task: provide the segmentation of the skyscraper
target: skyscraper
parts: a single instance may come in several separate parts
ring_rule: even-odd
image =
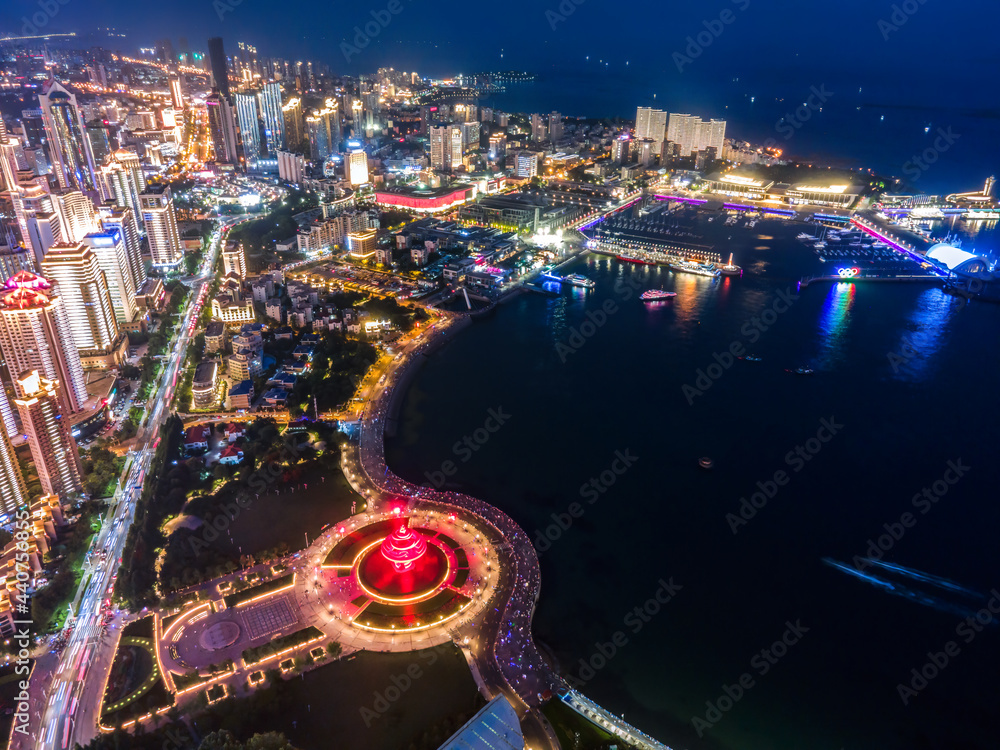
[[[256,164],[259,158],[265,155],[265,145],[261,138],[261,127],[258,91],[246,91],[234,93],[234,103],[245,162],[248,168]]]
[[[61,192],[53,196],[56,210],[62,227],[61,242],[78,242],[88,233],[98,229],[96,212],[92,201],[77,190],[71,190]]]
[[[12,378],[31,370],[38,370],[47,378],[65,384],[59,391],[67,414],[83,410],[87,398],[83,369],[63,300],[56,294],[47,280],[33,273],[22,272],[8,280],[0,297],[0,349]],[[18,390],[15,379],[15,390],[19,396],[25,395]]]
[[[563,126],[561,113],[553,112],[549,116],[548,120],[549,134],[549,141],[554,144],[561,140],[563,136]]]
[[[303,130],[303,119],[301,103],[301,99],[297,97],[292,97],[282,108],[285,127],[285,139],[286,145],[289,150],[296,151],[302,148],[302,143],[304,135]]]
[[[169,77],[169,82],[172,104],[175,109],[179,111],[184,109],[184,101],[182,93],[181,82],[179,75],[175,74],[171,74]]]
[[[19,506],[27,502],[28,498],[26,486],[17,459],[6,430],[0,430],[0,512],[11,514],[16,511]],[[6,396],[0,387],[0,398],[6,405]]]
[[[213,144],[216,163],[235,165],[239,163],[238,143],[233,108],[229,101],[218,91],[213,91],[206,100],[206,106],[209,124],[209,130]]]
[[[335,139],[333,124],[334,119],[337,115],[337,110],[327,107],[322,110],[314,111],[311,116],[306,118],[306,128],[308,135],[310,147],[310,159],[314,161],[320,161],[335,153],[338,143]]]
[[[89,141],[85,138],[83,121],[78,108],[75,96],[51,78],[43,87],[38,97],[43,117],[50,155],[59,186],[64,189],[73,188],[92,193],[95,189],[94,173],[95,167]]]
[[[230,92],[228,72],[228,64],[224,49],[223,41],[221,37],[213,37],[208,40],[208,47],[212,76],[213,74],[214,85],[221,93],[226,100],[230,100]]]
[[[133,286],[136,292],[141,289],[147,278],[145,268],[141,254],[141,247],[138,229],[134,213],[130,207],[123,208],[107,206],[102,206],[99,210],[99,221],[103,232],[119,231],[125,247],[128,266]]]
[[[369,181],[369,174],[367,154],[362,150],[358,149],[350,152],[348,160],[348,178],[352,185],[363,185]]]
[[[719,154],[723,152],[726,124],[725,120],[717,120],[703,121],[699,117],[688,114],[671,113],[667,137],[671,141],[678,144],[680,156],[685,157],[714,146]]]
[[[548,139],[548,129],[544,118],[538,114],[532,114],[530,123],[531,127],[531,138],[533,142],[542,142]]]
[[[264,130],[268,156],[275,158],[277,151],[284,149],[286,144],[284,114],[282,106],[282,97],[280,84],[276,82],[268,82],[262,88],[259,95],[260,108],[264,125]]]
[[[111,353],[120,342],[120,332],[116,319],[107,279],[95,251],[82,242],[54,245],[47,253],[42,264],[42,274],[53,286],[55,291],[64,301],[73,339],[80,353],[82,359]]]
[[[149,186],[139,197],[141,216],[146,229],[153,266],[157,268],[173,268],[179,264],[184,254],[180,239],[171,191],[166,185]]]
[[[635,137],[640,141],[646,139],[653,140],[653,153],[658,156],[662,150],[662,143],[665,137],[667,121],[667,113],[662,110],[643,107],[637,108]]]
[[[44,494],[57,495],[64,498],[82,491],[82,473],[77,447],[70,433],[70,426],[59,397],[60,383],[45,378],[36,370],[26,372],[15,378],[16,387],[21,396],[15,402]]]
[[[128,254],[124,237],[119,229],[111,229],[110,231],[90,233],[83,238],[83,242],[93,251],[104,274],[110,295],[115,317],[119,325],[131,323],[136,315],[136,290],[132,269],[130,268]]]
[[[132,209],[134,215],[139,216],[139,204],[138,197],[146,188],[146,182],[139,157],[135,152],[125,149],[119,149],[112,154],[110,162],[101,168],[101,172],[109,187],[111,192],[110,198],[120,207],[128,207]]]
[[[463,139],[461,125],[457,124],[431,126],[430,131],[430,160],[432,169],[444,171],[453,171],[462,164],[463,148]]]

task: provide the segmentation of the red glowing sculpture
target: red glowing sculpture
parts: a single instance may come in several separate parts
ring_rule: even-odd
[[[412,569],[415,563],[427,553],[427,542],[422,535],[410,529],[405,518],[400,526],[384,540],[380,548],[381,555],[391,562],[396,572],[404,572]]]

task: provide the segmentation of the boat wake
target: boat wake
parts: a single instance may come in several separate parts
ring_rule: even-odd
[[[963,586],[948,579],[903,566],[862,557],[856,559],[856,566],[824,557],[821,562],[833,568],[872,585],[890,594],[936,610],[964,618],[974,616],[985,604],[988,597],[979,591]],[[999,624],[993,620],[992,625]]]

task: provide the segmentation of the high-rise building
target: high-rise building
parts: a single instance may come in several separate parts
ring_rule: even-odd
[[[282,109],[285,128],[285,138],[286,146],[291,150],[296,150],[301,149],[304,136],[303,124],[303,116],[301,104],[301,99],[297,97],[293,97],[283,105]]]
[[[2,292],[2,285],[9,279],[21,271],[35,272],[37,268],[33,254],[28,248],[16,245],[12,246],[0,245],[0,292]]]
[[[107,206],[102,206],[99,210],[99,219],[102,232],[118,231],[124,243],[128,266],[133,286],[137,293],[143,286],[147,277],[141,253],[141,246],[137,223],[132,209],[127,207],[123,208]]]
[[[90,122],[86,125],[85,132],[91,151],[95,165],[103,163],[111,152],[113,140],[111,136],[109,127],[102,120],[98,119]]]
[[[430,136],[431,168],[436,170],[451,171],[462,165],[463,147],[463,138],[461,124],[435,125],[430,128]]]
[[[59,186],[64,189],[78,189],[84,192],[94,193],[95,188],[94,174],[95,166],[89,143],[85,136],[83,121],[77,105],[76,97],[54,80],[50,80],[44,85],[38,97],[42,112],[49,149]]]
[[[15,378],[16,389],[22,396],[15,401],[43,492],[64,498],[82,491],[82,470],[77,447],[70,433],[70,426],[59,397],[60,382],[45,378],[36,369],[22,373]]]
[[[138,197],[146,188],[146,182],[138,155],[129,150],[121,149],[112,154],[110,162],[102,166],[99,171],[99,181],[102,185],[102,190],[107,200],[113,200],[117,206],[130,208],[135,216],[139,216],[139,202]]]
[[[54,245],[47,253],[42,264],[42,274],[53,286],[55,291],[64,301],[73,339],[80,353],[81,360],[112,353],[120,343],[120,331],[116,318],[107,279],[96,254],[87,244],[80,242]]]
[[[279,179],[295,184],[299,184],[303,181],[305,174],[305,160],[303,155],[286,151],[278,151],[277,155]]]
[[[632,140],[626,136],[622,136],[613,140],[612,147],[612,151],[611,155],[613,163],[621,165],[630,161],[631,157]]]
[[[506,158],[507,142],[505,133],[495,133],[490,136],[489,145],[489,160],[495,162],[501,162]]]
[[[561,113],[553,112],[549,115],[548,122],[549,138],[550,142],[554,144],[562,140],[563,134],[563,126]]]
[[[104,274],[110,294],[115,317],[120,326],[131,322],[136,318],[136,289],[132,270],[130,265],[124,236],[120,230],[112,229],[109,231],[90,233],[83,238],[83,242],[93,251]]]
[[[178,74],[171,74],[169,77],[169,85],[172,103],[174,109],[180,111],[184,109],[184,99],[182,93],[181,80]]]
[[[637,158],[638,162],[642,167],[647,168],[652,167],[655,157],[656,145],[652,140],[647,138],[638,140],[638,145]],[[662,144],[660,146],[662,150]]]
[[[710,147],[714,147],[719,154],[723,153],[726,124],[726,120],[715,120],[705,121],[695,115],[670,113],[670,120],[667,135],[668,139],[678,145],[680,157],[687,157],[699,151],[706,150]]]
[[[219,164],[231,164],[235,165],[239,163],[238,143],[234,113],[232,106],[225,96],[218,91],[213,91],[206,100],[209,128],[215,155],[215,162]]]
[[[66,413],[76,413],[84,408],[87,398],[84,373],[63,300],[56,294],[47,280],[33,273],[23,272],[7,280],[0,298],[0,349],[12,378],[21,373],[36,369],[47,378],[65,384],[60,390]],[[25,395],[19,391],[15,380],[15,390],[19,396]]]
[[[233,242],[225,247],[222,252],[223,275],[234,275],[242,280],[246,278],[247,274],[247,268],[245,251],[242,244]]]
[[[78,190],[70,190],[61,192],[53,196],[55,208],[60,220],[62,229],[61,234],[61,242],[78,242],[87,234],[98,229],[97,216],[93,203]]]
[[[245,161],[248,167],[255,165],[259,158],[265,155],[264,144],[261,139],[260,114],[258,104],[258,91],[252,91],[237,92],[234,96],[234,102]]]
[[[262,88],[259,95],[260,108],[264,125],[264,130],[268,155],[273,159],[278,150],[284,149],[286,144],[284,114],[282,104],[282,96],[280,83],[274,82],[268,82]]]
[[[184,253],[180,238],[170,186],[162,185],[149,186],[139,197],[141,215],[145,227],[154,268],[168,269],[176,267],[182,260]]]
[[[515,173],[518,178],[530,178],[537,176],[538,162],[538,156],[533,152],[519,152],[516,158]]]
[[[366,184],[369,180],[368,158],[366,153],[361,148],[350,152],[348,159],[348,178],[352,185],[361,185]]]
[[[544,142],[548,137],[548,131],[545,119],[539,114],[532,114],[530,123],[531,125],[531,138],[533,142]]]
[[[28,501],[27,488],[15,453],[6,430],[0,429],[0,512],[11,514],[15,512],[17,508]],[[2,388],[0,388],[0,398],[3,402],[0,406],[5,405],[7,400]]]
[[[215,88],[218,89],[226,100],[230,100],[230,92],[228,72],[228,64],[224,49],[223,41],[221,37],[213,37],[208,40],[208,49],[213,79]]]
[[[321,110],[314,111],[312,115],[306,118],[306,126],[310,147],[310,158],[314,161],[321,161],[336,152],[339,139],[335,139],[334,120],[338,117],[337,109],[328,106]]]
[[[654,144],[654,154],[658,156],[661,150],[667,127],[667,113],[662,110],[645,107],[637,107],[635,138],[640,141],[646,139],[652,140]]]

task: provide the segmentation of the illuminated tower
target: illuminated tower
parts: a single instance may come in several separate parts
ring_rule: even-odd
[[[336,151],[336,143],[333,130],[333,119],[336,115],[336,109],[327,108],[313,112],[312,116],[306,118],[306,126],[310,147],[310,158],[314,161],[322,161]]]
[[[65,384],[59,391],[67,413],[76,413],[84,408],[87,398],[84,373],[63,300],[55,293],[47,280],[33,273],[21,272],[7,281],[0,297],[0,350],[12,375],[37,369],[46,378]],[[15,380],[15,391],[20,396],[25,395],[19,391]]]
[[[103,206],[99,209],[99,218],[102,232],[118,231],[121,235],[125,248],[129,271],[132,278],[132,285],[137,292],[145,283],[147,276],[141,254],[141,247],[139,234],[135,216],[131,208],[123,208]]]
[[[260,133],[260,120],[257,91],[245,91],[234,94],[234,102],[240,134],[240,138],[243,145],[244,157],[248,167],[256,163],[263,154]]]
[[[27,489],[15,453],[5,430],[0,430],[0,512],[11,514],[21,505],[26,503],[28,499]],[[6,405],[6,397],[0,388],[0,398]]]
[[[94,162],[89,142],[85,137],[83,123],[76,101],[76,97],[54,80],[50,80],[44,85],[38,97],[43,116],[49,149],[58,183],[62,189],[78,189],[84,192],[95,192],[94,170]]]
[[[112,351],[119,342],[120,334],[106,276],[94,250],[82,242],[73,244],[61,244],[52,246],[42,262],[42,273],[54,287],[55,292],[63,299],[74,342],[82,356],[96,355]]]
[[[183,248],[181,244],[170,187],[163,185],[151,186],[139,196],[141,216],[146,229],[153,266],[157,268],[167,269],[176,267],[183,258]]]
[[[136,289],[124,237],[119,229],[111,229],[110,231],[90,233],[84,237],[83,241],[96,255],[99,265],[105,276],[116,320],[120,324],[128,324],[134,320],[136,313]]]
[[[28,371],[15,379],[17,390],[23,395],[15,401],[44,494],[66,497],[82,491],[82,473],[77,447],[71,435],[69,421],[63,411],[59,397],[59,382],[43,378],[38,371]]]
[[[293,97],[282,108],[285,127],[285,138],[286,146],[291,150],[298,150],[301,146],[303,138],[303,119],[301,103],[301,99],[297,97]]]
[[[169,78],[169,84],[173,108],[179,111],[184,109],[184,101],[182,93],[180,77],[176,74],[171,74]]]
[[[284,115],[282,105],[281,86],[276,81],[264,84],[259,96],[260,108],[264,124],[264,130],[268,155],[274,158],[278,150],[284,149],[286,144]]]
[[[369,178],[369,174],[367,154],[362,149],[350,151],[348,165],[348,177],[352,185],[362,185],[368,182]]]
[[[209,130],[213,144],[216,163],[226,163],[235,165],[239,163],[238,144],[233,109],[229,102],[219,91],[213,91],[206,100],[206,106],[209,124]]]

